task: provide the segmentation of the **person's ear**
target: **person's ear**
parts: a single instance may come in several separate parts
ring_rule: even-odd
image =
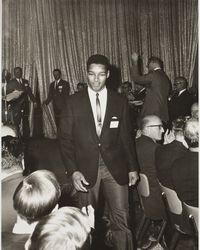
[[[110,75],[110,71],[108,69],[107,73],[107,77],[108,79]]]

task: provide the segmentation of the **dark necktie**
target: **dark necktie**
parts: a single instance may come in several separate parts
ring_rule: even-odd
[[[101,120],[101,109],[99,97],[99,93],[97,93],[96,96],[96,106],[97,120],[97,135],[100,136],[101,132],[102,125]]]

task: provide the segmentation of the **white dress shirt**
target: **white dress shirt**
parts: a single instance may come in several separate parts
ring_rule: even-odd
[[[184,92],[186,91],[186,88],[182,90],[178,93],[178,97],[179,96]]]
[[[102,127],[103,125],[103,124],[105,116],[107,101],[107,89],[106,87],[103,89],[99,92],[98,91],[99,95],[99,97],[98,95],[99,99],[101,108],[101,115]],[[88,93],[92,109],[93,113],[93,115],[96,127],[97,129],[97,119],[96,102],[96,96],[97,92],[93,91],[88,85]]]

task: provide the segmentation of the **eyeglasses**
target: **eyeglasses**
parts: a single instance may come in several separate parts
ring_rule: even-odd
[[[159,127],[159,129],[163,128],[163,125],[159,124],[161,125],[150,125],[146,127]]]

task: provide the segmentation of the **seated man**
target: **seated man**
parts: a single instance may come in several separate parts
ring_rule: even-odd
[[[61,193],[60,187],[57,181],[55,176],[52,172],[45,170],[38,170],[26,177],[17,187],[14,193],[13,198],[13,204],[14,208],[17,212],[17,221],[13,228],[13,234],[4,234],[2,238],[3,248],[8,249],[5,247],[13,247],[18,240],[21,240],[21,236],[25,236],[21,242],[21,249],[28,237],[33,231],[36,225],[40,219],[58,209],[58,201],[60,197]]]
[[[191,107],[191,117],[197,119],[199,118],[199,112],[198,103],[197,102],[193,103],[193,105]]]
[[[38,223],[32,235],[25,245],[25,249],[28,250],[70,250],[83,249],[83,246],[86,241],[91,230],[94,226],[94,209],[90,206],[88,206],[88,212],[89,216],[83,213],[80,209],[72,207],[65,207],[61,208],[56,212],[45,217]]]
[[[192,206],[198,207],[198,156],[199,134],[199,124],[197,119],[191,119],[186,122],[186,124],[184,132],[185,139],[189,147],[189,151],[185,154],[185,156],[175,161],[172,166],[172,176],[173,180],[174,188],[181,201],[183,201]]]
[[[1,195],[2,199],[1,206],[2,215],[1,219],[2,227],[2,232],[11,232],[17,217],[17,213],[13,208],[13,202],[12,200],[13,194],[17,186],[23,179],[23,163],[22,165],[23,157],[23,147],[22,143],[20,139],[16,138],[16,132],[10,127],[6,126],[2,126],[1,129],[2,135],[1,166],[1,173],[2,191]]]
[[[192,103],[192,97],[188,90],[187,89],[188,83],[186,79],[184,77],[180,76],[181,77],[176,77],[175,80],[174,86],[176,93],[171,99],[169,102],[169,118],[171,122],[181,116],[189,116],[190,114],[190,110]]]
[[[187,152],[188,151],[186,142],[185,141],[183,132],[185,124],[185,121],[182,119],[177,119],[171,124],[173,124],[172,131],[169,135],[170,136],[172,135],[174,139],[173,141],[167,144],[161,146],[156,149],[155,156],[155,162],[157,173],[158,178],[161,183],[162,184],[167,187],[172,188],[173,188],[173,184],[172,180],[171,171],[172,165],[175,160],[180,158],[184,156]]]
[[[161,120],[157,116],[151,115],[152,116],[147,116],[143,118],[141,127],[141,131],[142,135],[136,139],[136,148],[137,156],[140,168],[140,172],[146,175],[148,179],[150,188],[150,196],[144,200],[145,206],[149,207],[148,208],[148,214],[146,214],[149,218],[157,220],[161,219],[165,216],[164,207],[162,200],[161,192],[159,184],[157,180],[157,176],[155,164],[155,152],[157,147],[160,145],[155,142],[162,139],[162,134],[164,131],[163,126]]]

